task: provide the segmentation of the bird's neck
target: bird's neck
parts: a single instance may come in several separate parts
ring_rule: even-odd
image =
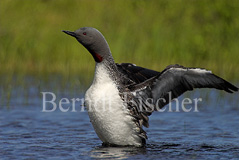
[[[89,47],[92,49],[88,49],[89,51],[92,55],[96,63],[95,72],[95,76],[94,81],[101,77],[103,76],[101,75],[107,75],[111,78],[110,79],[117,83],[119,75],[119,73],[116,65],[113,58],[108,44],[104,37],[102,36],[100,41],[98,41],[91,46]]]
[[[106,61],[108,62],[106,63],[114,63],[114,61],[108,44],[106,40],[103,38],[102,40],[89,46],[85,46],[89,52],[90,52],[93,57],[95,61],[95,62],[100,63]]]
[[[104,61],[100,63],[96,63],[95,68],[95,72],[94,79],[93,83],[98,83],[96,84],[100,83],[103,84],[108,82],[110,81],[108,80],[113,81],[116,83],[118,75],[118,71],[116,65],[111,62],[113,61],[108,61],[104,60]]]

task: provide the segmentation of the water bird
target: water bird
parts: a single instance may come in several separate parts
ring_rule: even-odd
[[[63,30],[63,32],[73,37],[87,49],[93,57],[95,61],[95,72],[93,82],[85,94],[85,105],[88,111],[88,115],[96,133],[105,146],[133,146],[140,147],[145,146],[147,137],[146,133],[142,127],[149,127],[149,117],[153,111],[163,108],[167,104],[173,99],[176,98],[185,92],[193,90],[195,88],[213,88],[226,91],[226,92],[231,93],[238,91],[238,88],[225,80],[217,76],[208,70],[199,68],[190,68],[179,65],[169,65],[161,72],[156,71],[137,66],[130,63],[123,63],[119,64],[114,62],[109,45],[104,37],[97,29],[90,27],[83,27],[73,32]]]

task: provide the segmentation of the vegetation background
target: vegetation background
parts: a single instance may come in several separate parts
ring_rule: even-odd
[[[88,26],[94,27],[101,31],[109,43],[111,50],[116,62],[131,62],[143,67],[149,68],[160,71],[170,64],[179,64],[190,67],[198,67],[210,69],[216,74],[228,80],[238,81],[239,73],[239,0],[171,0],[71,0],[0,0],[0,75],[2,83],[8,83],[20,77],[32,76],[44,79],[54,76],[64,77],[67,81],[73,77],[81,78],[83,82],[90,83],[89,78],[92,78],[94,70],[94,61],[90,54],[74,39],[61,32],[61,30],[69,30],[73,31],[81,27]]]

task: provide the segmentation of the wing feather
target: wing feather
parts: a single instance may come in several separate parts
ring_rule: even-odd
[[[148,69],[138,66],[135,65],[130,63],[123,63],[119,64],[116,64],[119,71],[129,78],[132,81],[137,84],[139,84],[153,77],[157,76],[160,72],[159,72],[152,70]]]
[[[136,90],[136,94],[135,99],[141,99],[144,101],[150,100],[152,101],[149,108],[149,103],[147,104],[148,106],[144,108],[143,112],[147,111],[147,110],[152,108],[152,105],[154,105],[154,110],[163,108],[167,104],[173,99],[176,98],[185,92],[193,90],[195,88],[213,88],[226,91],[226,92],[231,93],[238,91],[238,88],[225,80],[215,75],[210,71],[204,69],[194,68],[188,68],[178,65],[170,65],[163,71],[159,75],[140,84],[135,85],[130,87],[132,90]],[[147,87],[143,89],[137,89],[142,87],[147,83]]]

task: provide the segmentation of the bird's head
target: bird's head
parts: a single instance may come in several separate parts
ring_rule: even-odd
[[[107,42],[104,37],[97,29],[90,27],[83,27],[73,32],[71,31],[62,31],[65,33],[76,38],[78,42],[79,42],[91,53],[94,58],[96,62],[100,63],[101,62],[109,56],[111,56],[111,53],[108,45]]]

